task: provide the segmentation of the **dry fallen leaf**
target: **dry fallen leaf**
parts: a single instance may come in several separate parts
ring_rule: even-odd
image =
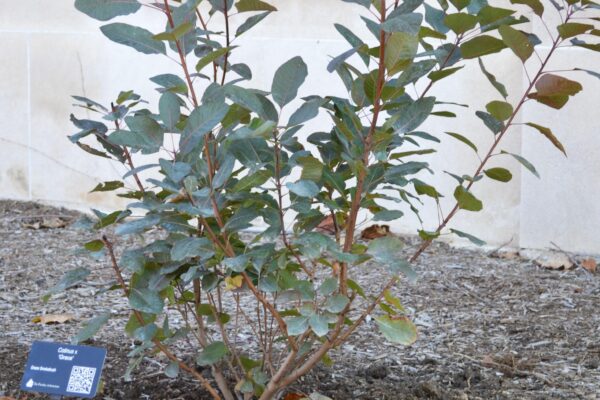
[[[332,265],[333,274],[336,276],[339,276],[340,266],[339,262],[338,261],[334,261]]]
[[[375,224],[363,230],[361,234],[361,239],[367,240],[371,240],[383,237],[392,235],[390,231],[390,227],[387,225],[379,225]]]
[[[187,193],[185,189],[181,189],[177,194],[176,196],[172,197],[167,200],[168,203],[179,203],[185,201],[189,199],[189,195]]]
[[[75,316],[71,314],[47,314],[34,317],[32,320],[33,323],[48,324],[59,324],[68,322],[75,319]]]
[[[594,273],[596,272],[597,264],[596,260],[592,258],[588,258],[581,261],[581,266],[589,272]]]
[[[37,222],[33,223],[24,223],[23,226],[24,228],[38,230],[41,228],[41,224],[40,222]]]
[[[495,365],[496,364],[492,356],[488,355],[483,356],[483,357],[481,362],[483,366],[487,367],[491,367]]]
[[[288,393],[284,396],[283,400],[300,400],[305,398],[307,397],[303,394],[296,393],[292,392],[293,393]]]
[[[575,265],[569,256],[563,253],[546,252],[542,254],[534,260],[534,264],[535,263],[542,267],[553,270],[569,270],[574,269]]]
[[[333,217],[334,216],[330,215],[326,217],[317,225],[316,230],[324,233],[333,234],[335,233],[335,227]]]
[[[54,229],[59,228],[63,228],[67,226],[67,221],[63,220],[64,219],[54,217],[54,218],[43,219],[42,223],[41,224],[42,228]]]
[[[28,223],[22,224],[25,228],[37,230],[42,229],[52,229],[63,228],[67,226],[68,222],[60,218],[56,217],[49,218],[45,218],[41,221],[37,221],[32,223]]]
[[[243,281],[243,277],[242,275],[238,275],[234,277],[230,276],[225,278],[225,285],[226,283],[225,290],[227,291],[241,288],[244,282]]]
[[[498,251],[493,254],[492,255],[493,258],[497,258],[511,260],[518,259],[519,255],[518,251],[514,250],[508,250],[504,249]]]
[[[15,398],[3,396],[0,396],[0,400],[16,400]]]

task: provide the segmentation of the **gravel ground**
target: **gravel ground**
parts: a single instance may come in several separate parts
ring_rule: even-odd
[[[419,328],[419,339],[413,346],[403,347],[385,343],[372,321],[353,337],[354,341],[331,353],[334,365],[319,367],[292,388],[294,392],[309,393],[315,391],[336,399],[600,399],[600,316],[598,309],[600,274],[592,274],[581,268],[569,271],[547,270],[524,258],[494,258],[483,252],[451,248],[443,244],[436,244],[422,256],[416,268],[419,278],[415,283],[402,282],[395,290]],[[127,304],[117,292],[97,293],[104,284],[113,280],[109,265],[89,259],[77,250],[84,241],[96,239],[70,225],[79,215],[74,212],[31,203],[0,200],[0,395],[21,399],[45,398],[20,392],[18,388],[29,346],[35,340],[68,341],[78,331],[80,322],[108,310],[115,316],[90,344],[107,347],[108,357],[103,374],[104,386],[97,399],[207,399],[195,382],[185,375],[171,381],[162,373],[164,358],[145,359],[134,374],[134,381],[126,383],[123,377],[128,362],[126,354],[134,345],[122,330],[128,315]],[[42,303],[41,297],[66,271],[86,266],[93,271],[87,282]],[[375,291],[385,279],[386,272],[379,266],[369,265],[357,280],[368,291]],[[71,314],[73,320],[60,324],[43,324],[31,322],[37,317],[49,314]],[[415,238],[406,238],[408,254],[416,243]]]

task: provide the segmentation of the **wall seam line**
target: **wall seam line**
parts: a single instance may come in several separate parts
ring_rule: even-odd
[[[31,37],[28,33],[26,40],[26,47],[27,69],[27,123],[28,147],[27,151],[28,173],[28,199],[32,201],[32,154],[31,150],[32,144],[32,101],[31,78],[32,80],[31,71]]]

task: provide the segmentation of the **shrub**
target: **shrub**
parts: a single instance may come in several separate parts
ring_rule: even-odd
[[[371,313],[387,341],[408,345],[416,341],[417,331],[392,291],[401,274],[414,277],[410,264],[440,235],[448,232],[481,244],[473,235],[450,228],[450,222],[461,211],[476,212],[484,207],[472,190],[479,180],[510,181],[510,170],[487,166],[491,157],[514,157],[536,175],[534,167],[521,156],[501,151],[502,140],[508,135],[525,101],[535,101],[558,110],[583,87],[563,73],[547,71],[546,65],[560,46],[577,46],[598,52],[600,45],[584,41],[599,35],[590,12],[600,7],[592,1],[514,0],[504,8],[489,6],[485,0],[440,0],[438,5],[423,4],[423,0],[343,0],[364,7],[362,19],[373,37],[361,38],[340,24],[334,27],[349,42],[349,50],[331,60],[327,70],[340,76],[348,97],[307,96],[284,120],[280,114],[290,108],[307,76],[307,65],[297,56],[278,67],[270,88],[248,89],[251,67],[235,62],[235,40],[277,9],[261,0],[190,0],[158,2],[75,0],[76,9],[103,22],[147,7],[165,15],[165,31],[157,34],[125,23],[108,23],[99,29],[111,40],[147,54],[175,56],[181,66],[181,76],[168,73],[150,78],[161,94],[157,107],[148,105],[133,91],[122,91],[110,106],[75,96],[81,106],[100,114],[100,120],[71,119],[80,131],[69,138],[88,153],[118,161],[129,170],[121,180],[99,184],[93,191],[118,191],[118,196],[133,200],[127,208],[106,215],[98,211],[92,229],[103,232],[100,239],[84,244],[89,251],[107,255],[132,312],[125,330],[141,344],[132,353],[134,367],[145,353],[160,351],[171,361],[164,372],[173,378],[181,369],[193,375],[214,399],[254,398],[271,399],[326,358],[329,351],[348,340]],[[396,256],[403,242],[394,236],[380,237],[366,243],[356,240],[358,214],[371,215],[376,222],[402,219],[401,207],[418,215],[427,199],[438,207],[442,193],[424,180],[433,171],[426,160],[442,140],[458,140],[479,157],[478,167],[470,174],[447,172],[456,182],[453,207],[442,216],[437,227],[420,229],[422,244],[408,261]],[[462,134],[418,131],[429,117],[455,117],[447,108],[461,106],[431,95],[431,88],[442,79],[451,79],[468,63],[477,63],[499,96],[475,114],[493,135],[492,145],[480,152],[471,140]],[[520,59],[529,79],[524,92],[514,94],[515,101],[509,103],[507,90],[484,63],[485,56],[506,50]],[[552,12],[562,17],[556,31],[547,29],[552,41],[544,56],[535,49],[542,40],[522,28],[529,16],[545,21]],[[365,293],[353,277],[370,272],[360,266],[369,261],[385,264],[390,270],[377,293]],[[140,247],[126,249],[118,258],[113,246],[116,237],[141,234],[155,230]],[[308,134],[303,125],[321,113],[329,115],[329,129]],[[188,364],[171,348],[174,343],[187,338],[197,365]],[[250,326],[253,334],[251,347],[241,348],[235,337],[241,325]],[[566,151],[549,128],[529,121],[527,126],[547,137],[561,152]],[[109,317],[93,319],[77,340],[89,338]],[[133,155],[140,153],[155,157],[152,163],[135,166]],[[240,26],[233,27],[229,17],[235,12],[249,16]],[[207,21],[224,20],[225,32],[212,30]],[[209,367],[214,379],[207,380],[196,367]],[[260,218],[256,236],[243,233]],[[181,315],[183,323],[176,326],[169,321],[174,312]],[[141,178],[144,170],[151,170],[152,178]],[[132,179],[134,190],[125,186]],[[328,224],[331,234],[322,230]]]

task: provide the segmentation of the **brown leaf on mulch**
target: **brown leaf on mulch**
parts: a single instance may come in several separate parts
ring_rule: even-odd
[[[40,221],[38,221],[31,223],[24,223],[23,225],[25,228],[37,230],[42,229],[54,229],[63,228],[67,226],[68,222],[60,218],[56,217],[50,218],[45,218]]]
[[[569,255],[564,253],[554,252],[541,252],[538,256],[533,259],[534,263],[544,268],[552,270],[570,270],[575,268],[575,264]]]
[[[581,266],[586,270],[591,273],[595,273],[596,272],[597,264],[596,260],[592,258],[588,258],[581,261]]]
[[[482,357],[481,364],[486,367],[495,369],[503,373],[508,376],[515,376],[524,374],[527,371],[532,371],[535,365],[531,360],[525,359],[520,359],[512,354],[502,354],[500,355],[486,355]]]
[[[317,225],[316,230],[324,233],[333,234],[335,233],[335,226],[334,222],[333,217],[334,216],[330,215],[326,217]]]
[[[300,400],[305,398],[307,397],[303,394],[295,393],[291,392],[293,393],[288,393],[284,396],[283,400]]]
[[[44,315],[36,316],[30,321],[34,323],[47,324],[62,324],[70,321],[75,319],[75,316],[72,314],[48,314]]]
[[[362,231],[361,235],[361,239],[367,240],[371,240],[387,236],[391,236],[390,227],[387,225],[380,225],[374,224],[367,228]]]

